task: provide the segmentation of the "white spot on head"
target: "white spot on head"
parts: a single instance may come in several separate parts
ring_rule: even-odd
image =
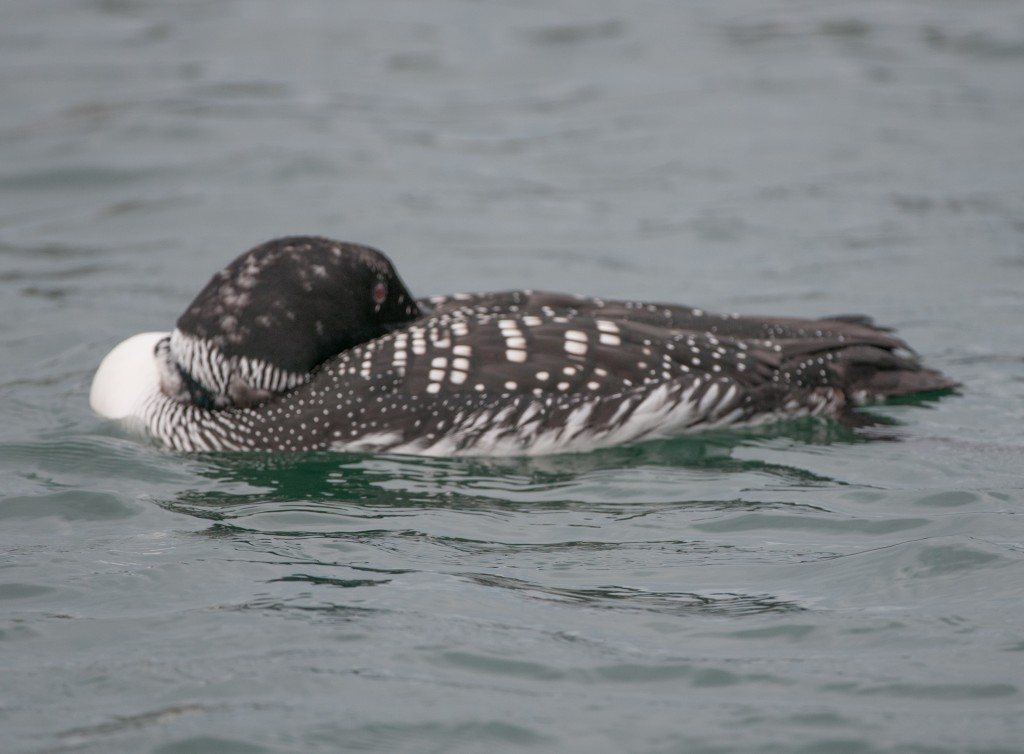
[[[523,350],[518,350],[510,349],[506,351],[506,357],[508,361],[521,363],[527,361],[527,353]]]
[[[567,353],[581,356],[586,354],[588,349],[587,344],[583,342],[578,342],[567,340],[565,343],[565,349]]]
[[[621,345],[621,340],[619,336],[614,334],[603,332],[599,337],[599,342],[604,345],[615,346]]]

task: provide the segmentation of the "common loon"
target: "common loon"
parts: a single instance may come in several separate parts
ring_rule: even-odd
[[[240,256],[211,279],[169,333],[141,333],[121,343],[102,361],[91,386],[90,403],[96,414],[137,427],[164,446],[181,451],[275,451],[332,450],[437,455],[533,455],[583,451],[735,425],[751,425],[804,416],[835,416],[849,406],[900,395],[952,389],[956,383],[918,364],[904,342],[859,316],[818,319],[768,318],[713,314],[683,306],[608,300],[528,290],[413,298],[384,254],[366,246],[306,236],[271,240]]]

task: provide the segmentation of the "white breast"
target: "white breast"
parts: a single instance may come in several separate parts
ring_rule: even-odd
[[[102,361],[93,379],[90,394],[90,405],[93,411],[104,418],[119,420],[140,419],[144,401],[160,391],[160,379],[154,352],[155,347],[160,340],[168,336],[167,332],[147,332],[132,336],[115,347]]]

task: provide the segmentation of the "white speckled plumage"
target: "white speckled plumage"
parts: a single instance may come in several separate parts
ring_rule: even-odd
[[[954,386],[946,377],[918,365],[899,340],[858,317],[811,320],[747,318],[676,306],[605,300],[531,291],[452,295],[414,301],[385,257],[372,249],[318,238],[300,237],[271,241],[238,258],[207,285],[169,334],[148,336],[114,350],[98,371],[90,398],[96,413],[140,426],[159,443],[183,451],[290,451],[320,449],[436,455],[524,455],[582,451],[738,424],[758,424],[785,418],[835,414],[850,403]]]

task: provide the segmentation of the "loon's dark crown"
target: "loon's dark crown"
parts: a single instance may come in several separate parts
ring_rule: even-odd
[[[370,247],[317,237],[298,236],[272,240],[251,249],[214,275],[178,320],[167,351],[173,365],[162,367],[164,392],[180,401],[211,408],[242,407],[256,404],[307,379],[309,374],[329,357],[384,334],[393,327],[419,318],[420,310],[385,255]]]

